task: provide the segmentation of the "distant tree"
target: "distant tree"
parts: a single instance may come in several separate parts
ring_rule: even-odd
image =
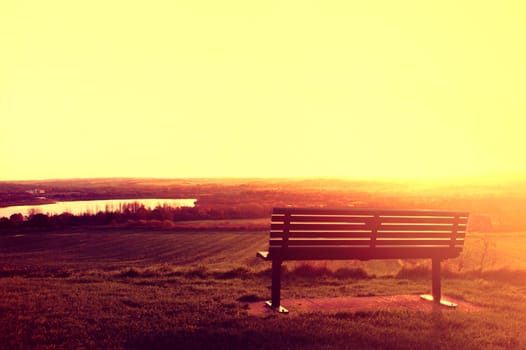
[[[97,225],[104,225],[109,223],[110,222],[109,218],[105,212],[99,211],[98,213],[90,217],[90,224]]]
[[[11,225],[11,223],[9,219],[5,217],[1,217],[3,218],[0,218],[0,229],[5,229],[10,227]]]
[[[149,214],[149,211],[146,209],[145,209],[144,205],[142,205],[136,210],[135,214],[135,218],[138,220],[148,219],[147,218]]]
[[[153,219],[162,221],[167,220],[173,220],[173,217],[172,208],[171,208],[167,206],[162,206],[158,205],[151,213],[151,215]]]
[[[63,212],[62,214],[58,215],[57,220],[60,226],[70,226],[74,224],[76,217],[72,214],[68,212]]]
[[[39,227],[48,227],[49,225],[49,218],[48,216],[44,214],[39,213],[34,215],[33,215],[29,218],[28,222],[30,226]]]
[[[9,222],[10,220],[11,224],[18,225],[22,222],[23,222],[24,218],[22,214],[18,213],[17,213],[10,215]]]

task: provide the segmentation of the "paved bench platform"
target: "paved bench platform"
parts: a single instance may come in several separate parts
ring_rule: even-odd
[[[352,297],[313,298],[293,299],[283,299],[291,311],[293,311],[292,315],[296,315],[308,313],[330,313],[387,310],[398,310],[402,309],[427,312],[447,310],[450,312],[474,312],[481,311],[482,308],[466,301],[448,296],[448,299],[459,305],[455,309],[423,301],[418,294],[409,294],[405,295]],[[266,316],[274,314],[273,310],[267,307],[261,302],[251,302],[246,304],[248,305],[248,314],[254,316]]]

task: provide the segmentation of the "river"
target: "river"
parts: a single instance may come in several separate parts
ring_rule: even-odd
[[[66,212],[76,215],[87,213],[96,213],[100,211],[113,211],[118,210],[123,205],[133,203],[138,203],[142,204],[147,208],[153,209],[158,206],[185,207],[194,207],[196,199],[164,199],[152,198],[150,199],[124,199],[102,200],[80,201],[72,201],[58,202],[51,204],[35,205],[15,206],[0,208],[0,218],[5,217],[9,218],[12,214],[19,213],[26,216],[32,213],[41,213],[51,215],[59,214]]]

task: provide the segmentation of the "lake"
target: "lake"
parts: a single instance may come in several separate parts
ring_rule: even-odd
[[[0,208],[0,218],[5,217],[9,218],[12,214],[19,213],[26,216],[31,212],[41,213],[51,215],[60,214],[64,212],[68,212],[75,215],[79,215],[87,212],[92,213],[96,213],[100,211],[113,211],[117,210],[123,205],[138,202],[148,208],[152,209],[158,206],[185,207],[194,207],[196,199],[160,199],[154,198],[152,199],[124,199],[102,200],[80,201],[75,201],[57,202],[53,204],[15,206]]]

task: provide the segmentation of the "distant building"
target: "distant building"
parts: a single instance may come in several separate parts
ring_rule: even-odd
[[[28,190],[25,192],[33,195],[38,195],[45,194],[46,192],[45,190],[39,189],[30,189],[32,190]]]

